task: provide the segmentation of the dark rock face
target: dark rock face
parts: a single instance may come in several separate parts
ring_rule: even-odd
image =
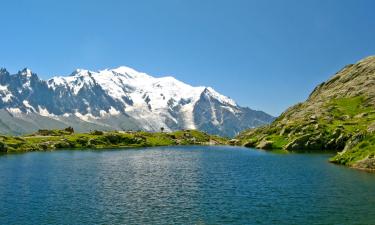
[[[4,143],[0,141],[0,152],[7,152],[7,145]]]

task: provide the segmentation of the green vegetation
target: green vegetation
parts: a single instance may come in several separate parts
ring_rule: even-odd
[[[287,121],[289,122],[281,125],[282,117],[270,125],[263,127],[243,132],[237,137],[242,145],[270,150],[284,149],[284,150],[301,152],[308,151],[335,151],[339,153],[329,161],[331,162],[364,169],[370,169],[374,168],[375,156],[375,110],[372,106],[368,106],[366,98],[362,96],[357,97],[334,99],[328,102],[325,106],[329,111],[322,113],[317,117],[312,115],[305,119],[293,121]]]
[[[373,161],[375,157],[375,135],[370,135],[366,134],[368,135],[357,135],[357,139],[356,143],[352,143],[352,147],[338,154],[330,160],[333,162],[350,166],[352,166],[356,167],[360,165],[365,168],[369,167],[369,169],[371,165],[364,165],[367,163],[373,163]]]
[[[48,150],[63,149],[92,149],[113,148],[136,147],[162,146],[179,145],[198,145],[221,144],[226,144],[226,139],[216,136],[212,136],[199,131],[191,130],[178,131],[169,133],[159,132],[154,133],[146,132],[111,132],[95,131],[88,133],[74,134],[73,131],[69,128],[62,130],[43,130],[31,135],[17,137],[11,136],[0,136],[0,152],[4,152],[8,153],[15,152],[22,152]]]
[[[316,87],[307,100],[292,107],[287,110],[271,124],[266,126],[245,131],[236,137],[237,140],[229,142],[249,147],[253,147],[270,150],[281,149],[289,151],[303,152],[322,151],[334,151],[338,154],[330,160],[331,162],[346,165],[352,167],[369,170],[375,170],[375,56],[365,59],[353,65],[348,66],[337,73],[329,80]]]

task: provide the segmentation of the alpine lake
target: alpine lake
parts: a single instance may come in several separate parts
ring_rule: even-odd
[[[332,164],[327,161],[332,154],[280,154],[239,147],[217,146],[180,146],[176,147],[164,147],[105,150],[66,150],[0,155],[0,224],[233,224],[375,224],[375,174],[356,170]]]

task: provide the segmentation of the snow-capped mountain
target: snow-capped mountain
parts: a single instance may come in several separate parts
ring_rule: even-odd
[[[244,129],[261,125],[271,122],[274,118],[266,113],[239,106],[232,99],[220,94],[210,87],[194,87],[177,80],[170,76],[157,78],[124,66],[114,69],[108,69],[95,72],[81,69],[76,70],[69,76],[57,76],[46,81],[39,79],[37,75],[26,68],[11,76],[5,69],[0,69],[0,133],[14,133],[18,134],[31,132],[41,128],[57,128],[72,126],[79,131],[88,131],[93,129],[116,130],[137,130],[158,131],[163,126],[166,131],[181,129],[199,129],[214,134],[233,136]]]

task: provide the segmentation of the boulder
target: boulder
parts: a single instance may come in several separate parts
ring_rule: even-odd
[[[310,115],[310,120],[312,121],[316,121],[317,120],[317,116],[316,115],[312,115],[311,117]]]
[[[311,138],[312,134],[308,134],[296,138],[287,144],[284,148],[287,150],[293,150],[291,151],[300,150],[306,150],[306,146],[305,145],[309,140]]]
[[[255,148],[257,143],[257,141],[252,139],[248,140],[244,145],[244,147],[253,148]]]
[[[255,147],[261,149],[269,150],[273,148],[273,143],[274,142],[270,141],[263,140]]]
[[[234,145],[232,146],[236,145],[239,145],[240,144],[240,140],[236,139],[232,139],[228,141],[229,146],[230,145]]]
[[[364,118],[368,116],[368,113],[366,112],[358,114],[353,118]]]
[[[374,171],[375,171],[375,158],[372,156],[367,156],[366,158],[357,162],[353,165],[354,168],[363,169]]]
[[[373,123],[369,125],[367,131],[370,133],[375,133],[375,122],[373,122]]]

